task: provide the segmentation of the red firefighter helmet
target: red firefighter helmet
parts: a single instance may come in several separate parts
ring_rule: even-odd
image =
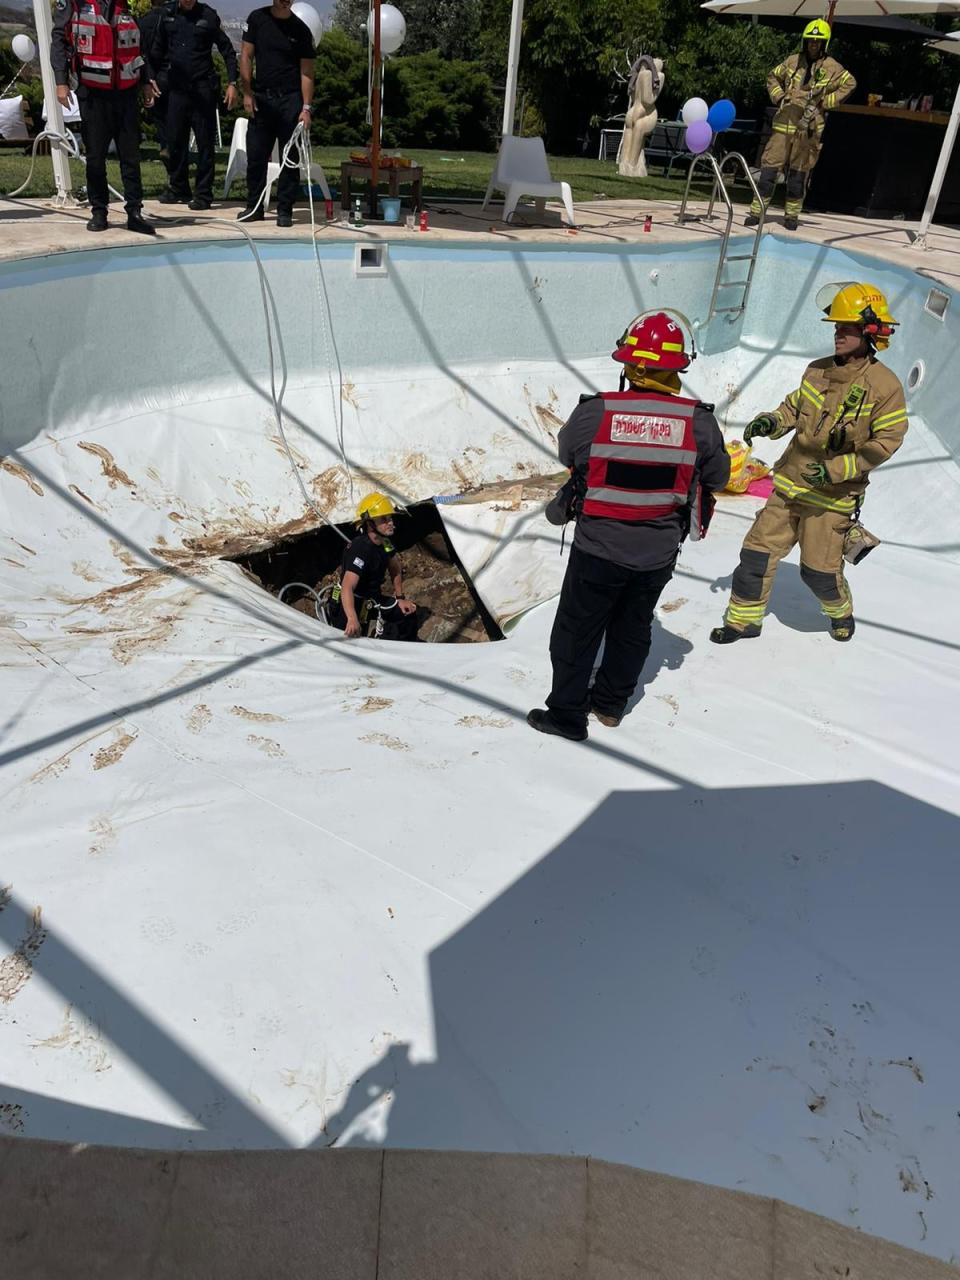
[[[691,326],[679,312],[660,310],[645,312],[633,320],[619,339],[612,358],[624,364],[636,367],[649,366],[658,370],[681,371],[687,368],[696,355]]]

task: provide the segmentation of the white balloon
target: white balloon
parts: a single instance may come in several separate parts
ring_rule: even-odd
[[[380,47],[383,54],[393,54],[399,49],[405,40],[406,32],[406,22],[401,12],[394,6],[390,4],[380,4]],[[373,40],[374,24],[372,11],[366,23],[369,39]]]
[[[683,122],[688,125],[707,120],[709,108],[705,100],[699,97],[694,97],[686,101],[682,108],[681,114]]]
[[[12,49],[15,56],[23,63],[31,62],[34,58],[36,54],[36,46],[33,40],[28,36],[24,34],[17,34],[12,41]]]
[[[291,12],[308,26],[315,44],[319,42],[323,32],[322,22],[318,13],[315,8],[304,0],[297,0],[291,7]]]

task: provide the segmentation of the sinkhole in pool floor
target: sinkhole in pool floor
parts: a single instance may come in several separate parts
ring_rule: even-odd
[[[404,594],[417,605],[416,640],[432,643],[473,643],[504,639],[503,633],[480,599],[447,534],[439,510],[433,502],[421,502],[400,510],[392,543],[403,560]],[[327,603],[330,589],[337,582],[345,544],[340,533],[351,539],[358,530],[352,521],[332,527],[324,526],[282,541],[256,553],[230,557],[271,594],[308,617],[317,617],[317,603]],[[375,615],[370,618],[369,633],[374,634]],[[382,588],[387,595],[393,590],[387,580]]]

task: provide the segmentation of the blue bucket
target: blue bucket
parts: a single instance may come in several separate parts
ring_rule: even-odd
[[[381,197],[379,203],[384,222],[391,223],[398,223],[400,218],[401,201],[399,197]]]

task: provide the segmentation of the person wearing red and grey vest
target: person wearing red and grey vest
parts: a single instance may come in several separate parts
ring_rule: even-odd
[[[730,462],[711,406],[680,395],[680,374],[695,356],[689,326],[678,313],[658,310],[638,317],[622,336],[612,357],[623,365],[620,391],[584,397],[558,435],[559,457],[572,476],[546,509],[547,519],[558,525],[576,518],[576,530],[550,641],[553,682],[546,708],[530,710],[527,723],[539,731],[579,741],[586,739],[588,713],[610,728],[620,724],[650,650],[653,614],[660,595],[672,576],[681,544],[688,535],[695,539],[704,536],[713,508],[713,495],[729,480]],[[605,651],[592,688],[589,680],[602,641]]]
[[[110,143],[115,142],[120,165],[128,229],[142,234],[155,235],[154,227],[142,218],[142,188],[139,151],[140,141],[138,91],[142,86],[147,107],[152,105],[157,89],[140,49],[140,29],[125,0],[56,0],[51,46],[51,63],[57,85],[57,97],[64,106],[69,98],[71,72],[76,78],[86,159],[86,180],[92,215],[86,229],[96,232],[106,230],[109,197],[105,163]]]

